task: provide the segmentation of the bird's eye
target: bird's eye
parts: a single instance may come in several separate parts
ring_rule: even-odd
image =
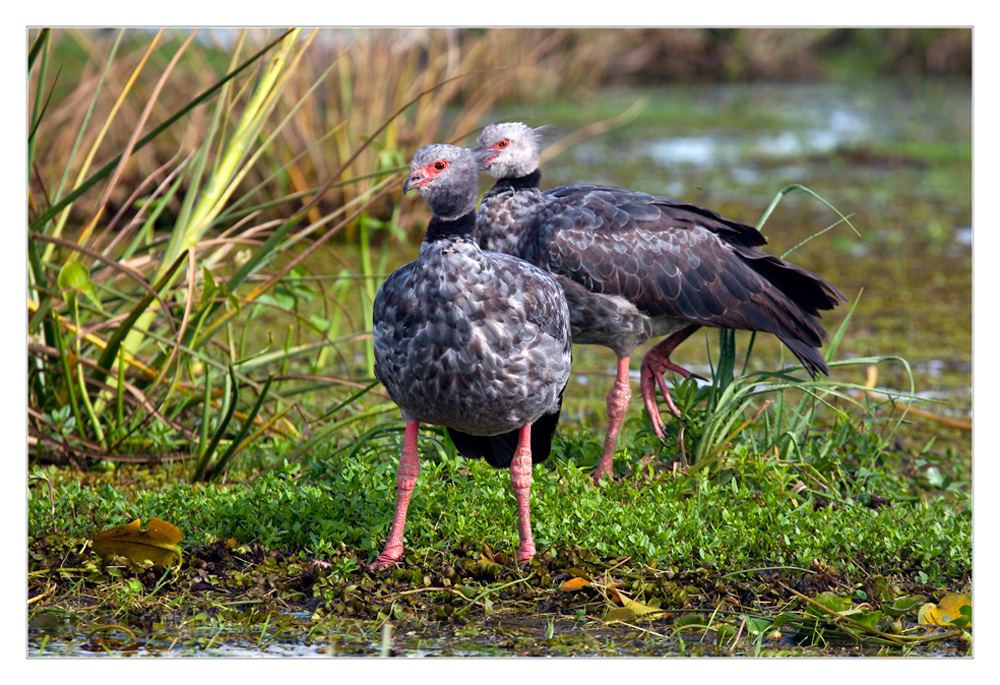
[[[503,139],[497,143],[496,146],[498,149],[502,149],[507,147],[510,143],[509,139]]]
[[[438,161],[434,163],[433,168],[438,171],[443,171],[448,166],[446,162],[442,160],[443,161]]]

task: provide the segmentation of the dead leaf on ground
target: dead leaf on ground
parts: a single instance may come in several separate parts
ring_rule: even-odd
[[[562,583],[559,590],[566,592],[579,590],[592,585],[589,581],[581,577],[574,577]]]
[[[665,613],[664,610],[658,607],[652,607],[632,599],[621,593],[617,593],[622,604],[623,608],[627,609],[633,612],[638,616],[640,616],[652,614]]]
[[[487,557],[484,553],[480,555],[479,563],[489,566],[502,567],[502,564],[498,563],[492,559]]]
[[[966,627],[972,627],[971,614],[971,599],[969,595],[957,593],[946,593],[937,605],[930,603],[922,605],[918,614],[918,623],[928,625],[936,625],[940,626],[955,625]],[[967,624],[961,609],[966,606],[970,607]]]
[[[94,549],[101,557],[106,558],[115,555],[127,558],[137,563],[148,561],[165,566],[181,563],[182,555],[178,545],[182,537],[181,531],[171,524],[158,518],[151,518],[145,531],[141,529],[141,520],[137,519],[126,525],[103,531],[93,538]]]

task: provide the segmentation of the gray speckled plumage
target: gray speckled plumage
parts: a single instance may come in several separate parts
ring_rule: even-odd
[[[509,255],[482,251],[474,239],[476,190],[478,186],[478,162],[470,150],[442,145],[421,147],[410,166],[416,173],[406,182],[419,190],[435,213],[417,260],[397,269],[380,287],[373,306],[374,328],[375,374],[407,421],[439,425],[472,436],[497,436],[548,417],[549,433],[537,437],[551,439],[570,368],[571,353],[569,315],[565,298],[552,277],[541,269]],[[418,177],[415,170],[429,168],[439,158],[450,164],[431,182]],[[506,466],[502,457],[467,453],[470,442],[452,434],[465,456],[485,456],[496,466]],[[548,452],[547,444],[534,458],[540,461]],[[507,436],[511,455],[517,435]]]
[[[494,435],[518,428],[557,408],[559,396],[568,378],[570,346],[567,306],[551,276],[511,256],[484,252],[469,238],[451,238],[422,244],[418,260],[395,271],[381,287],[374,303],[375,374],[407,420],[450,427],[474,435]]]
[[[591,185],[570,185],[541,192],[538,187],[538,135],[519,122],[487,126],[479,138],[477,151],[487,152],[501,140],[509,141],[487,170],[500,179],[484,198],[477,217],[477,230],[483,248],[515,254],[553,273],[563,286],[569,302],[574,342],[606,345],[623,358],[648,338],[668,335],[693,325],[771,332],[781,339],[813,375],[828,370],[818,350],[826,334],[815,318],[846,298],[835,286],[808,271],[755,248],[767,243],[756,229],[721,217],[712,211],[678,201],[619,188]],[[497,162],[510,156],[510,160],[494,168]]]

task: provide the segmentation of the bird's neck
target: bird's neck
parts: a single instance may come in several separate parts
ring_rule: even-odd
[[[457,218],[445,219],[435,215],[428,225],[424,242],[431,242],[444,239],[464,237],[472,237],[475,231],[476,221],[476,214],[474,209]]]
[[[494,190],[508,189],[518,191],[516,190],[536,189],[540,187],[541,172],[539,168],[531,173],[520,177],[506,178],[499,179],[494,186]]]

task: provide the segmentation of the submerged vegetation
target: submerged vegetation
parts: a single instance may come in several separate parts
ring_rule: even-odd
[[[721,112],[779,130],[785,121],[738,89],[726,107],[709,108],[681,88],[662,101],[616,89],[595,100],[593,88],[698,75],[656,74],[664,38],[639,31],[535,31],[178,32],[42,30],[29,35],[28,456],[29,639],[32,653],[211,653],[226,641],[258,654],[287,643],[290,653],[798,654],[968,652],[972,638],[966,612],[930,629],[922,606],[971,591],[970,295],[968,250],[952,234],[971,223],[970,148],[961,115],[933,144],[900,141],[803,155],[768,152],[739,186],[760,200],[750,210],[693,165],[660,177],[654,148],[627,155],[626,122],[647,141],[667,127],[690,140],[734,125]],[[414,149],[432,140],[465,143],[486,120],[530,117],[572,128],[550,145],[546,184],[585,179],[651,190],[683,182],[675,194],[751,224],[757,216],[779,255],[789,248],[853,299],[826,321],[831,377],[812,381],[783,365],[783,351],[769,337],[711,331],[685,344],[685,365],[712,380],[675,384],[674,398],[682,413],[661,445],[636,405],[630,409],[615,461],[615,483],[588,486],[601,450],[607,356],[579,346],[553,457],[535,470],[532,507],[539,557],[523,570],[509,561],[517,539],[509,477],[460,458],[440,429],[421,433],[421,475],[410,507],[404,563],[386,574],[365,571],[389,529],[403,423],[371,375],[371,301],[384,275],[412,257],[427,211],[398,197],[401,172]],[[675,34],[694,56],[726,43],[730,61],[702,69],[735,80],[767,77],[810,45],[809,70],[845,70],[877,35],[826,31]],[[963,31],[903,31],[882,42],[878,68],[962,74]],[[99,532],[155,516],[180,529],[179,565],[94,551]],[[822,194],[847,217],[798,187],[800,164],[821,166]],[[900,215],[893,192],[901,182],[923,194]],[[617,153],[580,144],[603,131]],[[908,255],[935,253],[937,267]],[[916,316],[895,317],[901,307],[920,307]],[[839,63],[830,51],[848,41]]]

